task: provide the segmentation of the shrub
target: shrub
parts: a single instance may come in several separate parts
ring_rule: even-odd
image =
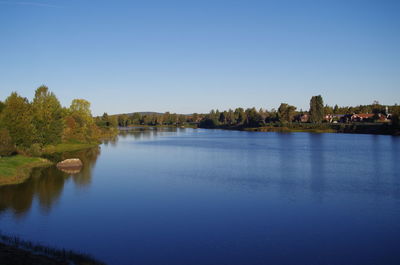
[[[33,156],[38,157],[42,155],[42,149],[40,144],[36,143],[34,144],[32,144],[30,148],[27,151],[29,155]]]
[[[203,120],[202,120],[199,125],[199,127],[204,128],[214,128],[218,126],[218,122],[216,120],[208,118],[207,118]]]
[[[56,147],[53,145],[48,145],[42,150],[47,153],[52,153],[56,152]]]

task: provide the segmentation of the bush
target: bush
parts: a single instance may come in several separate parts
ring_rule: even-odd
[[[12,139],[9,134],[9,133],[7,129],[0,129],[0,156],[7,156],[11,155],[16,152],[15,146]]]
[[[46,152],[47,153],[52,153],[56,152],[56,147],[53,145],[47,145],[42,151]]]
[[[208,118],[207,118],[203,120],[202,120],[199,125],[199,127],[204,128],[214,128],[218,126],[218,122],[216,120]]]
[[[27,151],[28,154],[35,157],[38,157],[42,155],[42,149],[40,144],[36,143],[34,144],[32,144],[30,148]]]

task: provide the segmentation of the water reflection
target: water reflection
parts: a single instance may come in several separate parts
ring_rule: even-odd
[[[12,211],[15,217],[22,217],[31,207],[35,198],[38,202],[43,213],[49,213],[52,207],[58,200],[63,190],[65,184],[71,179],[75,185],[80,188],[89,186],[91,182],[93,168],[100,153],[100,148],[96,147],[96,148],[89,149],[77,152],[67,152],[60,154],[55,154],[47,158],[53,161],[60,161],[69,158],[75,157],[81,159],[83,166],[81,171],[76,174],[68,174],[59,170],[54,166],[46,168],[38,168],[33,170],[31,177],[25,182],[21,184],[8,186],[0,187],[0,214],[6,211]]]
[[[116,146],[116,145],[118,141],[119,136],[117,136],[110,139],[107,139],[103,140],[103,144],[106,145]]]
[[[131,127],[129,128],[125,128],[121,129],[119,135],[118,134],[118,139],[124,139],[132,137],[136,140],[149,140],[157,138],[160,134],[173,133],[176,135],[180,132],[184,132],[187,130],[183,128],[171,127]]]
[[[120,147],[131,144],[133,140],[142,143],[133,148],[124,149],[117,152],[128,152],[122,157],[131,157],[131,152],[139,154],[135,159],[143,159],[142,165],[148,165],[148,159],[160,161],[156,169],[164,176],[166,171],[172,177],[178,178],[182,176],[198,181],[206,181],[220,183],[231,188],[251,191],[273,189],[276,185],[282,195],[294,198],[307,191],[318,200],[322,200],[327,193],[356,193],[373,194],[378,197],[384,195],[399,198],[400,181],[393,172],[398,172],[399,166],[396,159],[399,152],[399,139],[394,137],[390,140],[382,136],[366,136],[362,137],[319,134],[248,134],[237,132],[211,131],[195,131],[176,128],[134,128],[127,130],[123,130],[118,137],[104,142],[105,146],[110,145]],[[67,182],[72,182],[76,188],[89,188],[92,181],[92,172],[100,152],[100,147],[78,152],[68,152],[47,157],[55,162],[75,157],[82,160],[84,165],[80,173],[70,174],[58,170],[55,166],[44,169],[35,169],[30,179],[21,185],[0,187],[0,214],[9,210],[20,217],[32,207],[32,203],[36,201],[44,213],[48,213],[60,197]],[[360,156],[365,163],[358,164]],[[145,173],[150,167],[143,167]],[[129,163],[124,166],[129,169]],[[176,156],[169,156],[173,152]]]
[[[294,194],[296,186],[296,182],[299,179],[294,178],[293,170],[293,163],[295,163],[294,155],[296,155],[292,150],[293,145],[294,135],[290,133],[283,133],[278,139],[279,147],[278,151],[279,156],[280,170],[279,169],[280,174],[278,182],[279,187],[280,191],[284,194]]]
[[[310,157],[309,161],[311,170],[310,173],[310,180],[311,178],[310,188],[314,195],[316,195],[318,199],[322,199],[325,189],[325,176],[324,172],[325,164],[324,151],[327,147],[324,144],[324,134],[309,134],[310,153]]]
[[[392,136],[390,144],[391,146],[390,151],[391,149],[390,159],[391,159],[390,163],[392,167],[392,169],[391,167],[392,172],[400,172],[400,165],[399,161],[400,149],[400,137],[396,136]],[[398,187],[398,190],[400,190],[400,178],[396,175],[393,174],[391,180],[393,184],[393,186]],[[399,192],[395,189],[392,190],[392,195],[398,198],[400,198],[400,192]]]
[[[122,132],[120,136],[102,146],[102,156],[93,173],[99,150],[92,150],[80,157],[86,167],[78,174],[71,176],[53,168],[35,172],[30,180],[22,185],[0,188],[0,227],[5,231],[22,235],[31,240],[62,244],[66,247],[90,253],[112,264],[132,264],[133,259],[139,264],[164,264],[166,259],[172,264],[239,264],[247,264],[250,257],[257,257],[262,264],[304,264],[319,263],[325,257],[333,257],[331,253],[345,253],[343,260],[341,255],[333,255],[338,259],[329,261],[333,264],[345,264],[349,260],[354,264],[379,264],[383,257],[393,257],[394,247],[399,244],[400,218],[399,206],[400,188],[399,167],[400,139],[387,136],[291,133],[257,133],[215,130],[183,130],[175,128],[145,129],[141,128]],[[50,158],[58,160],[78,156],[75,154],[64,154]],[[10,213],[26,216],[16,222]],[[90,192],[74,192],[81,187],[90,187]],[[193,260],[186,259],[180,253],[187,253]],[[385,264],[397,264],[383,260]],[[293,255],[287,255],[289,248]]]

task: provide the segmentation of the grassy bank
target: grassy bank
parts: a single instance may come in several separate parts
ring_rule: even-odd
[[[28,179],[33,168],[40,167],[44,167],[52,165],[52,162],[44,158],[38,157],[32,157],[20,155],[14,155],[16,156],[2,157],[0,159],[0,186],[6,185],[19,184],[23,182]],[[48,146],[44,147],[41,153],[43,155],[47,155],[57,153],[76,151],[95,147],[99,145],[99,143],[63,143],[53,146]]]
[[[50,166],[52,163],[48,160],[43,158],[33,157],[27,157],[20,155],[15,155],[17,156],[5,157],[0,158],[0,186],[4,185],[17,184],[21,183],[28,179],[33,168],[37,167],[41,167]]]
[[[49,145],[42,147],[33,145],[29,150],[25,150],[19,152],[24,155],[18,155],[6,157],[0,157],[0,186],[5,185],[18,184],[23,182],[28,179],[33,168],[38,167],[48,166],[53,163],[42,157],[51,158],[53,154],[78,151],[95,147],[97,147],[101,142],[82,143],[74,141],[54,145]],[[100,139],[107,139],[115,137],[118,133],[118,129],[114,128],[108,129],[101,129]]]
[[[53,146],[45,146],[43,149],[43,154],[49,154],[66,152],[77,151],[81,150],[95,147],[99,145],[101,143],[63,143]]]

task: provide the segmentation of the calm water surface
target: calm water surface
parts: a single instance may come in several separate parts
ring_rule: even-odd
[[[175,130],[125,132],[117,141],[103,144],[100,149],[95,148],[74,154],[62,154],[58,159],[74,156],[80,157],[85,165],[82,172],[72,176],[52,168],[35,171],[31,179],[20,185],[0,188],[0,228],[3,232],[17,234],[26,239],[86,252],[110,264],[230,264],[400,264],[400,137],[361,135],[290,133],[253,133],[232,131],[179,129]]]

